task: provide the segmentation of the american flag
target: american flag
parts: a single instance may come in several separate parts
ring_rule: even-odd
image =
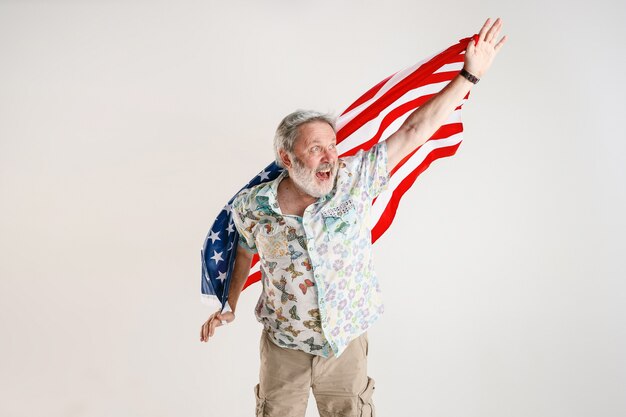
[[[337,120],[337,147],[339,155],[343,157],[353,155],[362,149],[367,150],[396,131],[413,111],[439,92],[459,73],[463,66],[465,49],[472,38],[465,38],[445,50],[392,75],[371,88],[346,109]],[[390,173],[389,187],[374,200],[371,212],[372,242],[376,241],[391,225],[401,198],[419,176],[435,159],[454,155],[462,140],[461,108],[467,98],[466,96],[438,131],[434,133],[429,140],[400,162]],[[220,212],[208,233],[201,251],[202,273],[202,301],[215,308],[230,309],[226,306],[239,236],[232,221],[231,206],[234,196]],[[282,170],[276,163],[271,163],[241,189],[276,179]],[[254,254],[252,267],[244,288],[261,279],[258,255]]]

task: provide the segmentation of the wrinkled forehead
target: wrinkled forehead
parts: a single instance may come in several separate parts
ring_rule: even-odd
[[[313,121],[301,125],[298,129],[298,133],[295,145],[298,147],[302,146],[307,147],[313,144],[329,145],[330,144],[336,143],[336,135],[332,126],[325,122],[321,121]]]

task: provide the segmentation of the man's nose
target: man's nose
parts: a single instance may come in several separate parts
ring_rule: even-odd
[[[327,162],[330,163],[334,161],[337,157],[337,154],[335,149],[334,148],[332,149],[326,149],[324,152],[323,158],[323,162]]]

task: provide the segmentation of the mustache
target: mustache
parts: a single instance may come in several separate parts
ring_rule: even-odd
[[[319,172],[329,170],[333,170],[336,164],[326,163],[324,163],[317,168],[316,172]]]

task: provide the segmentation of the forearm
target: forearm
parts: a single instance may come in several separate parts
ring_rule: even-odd
[[[474,84],[463,76],[457,75],[441,92],[411,114],[400,129],[407,132],[413,146],[420,146],[428,140],[441,126],[468,93]],[[477,39],[471,40],[468,44],[465,55],[464,64],[464,71],[480,79],[489,67],[495,55],[506,40],[506,35],[496,44],[497,39],[502,23],[500,19],[490,26],[491,19],[487,19],[480,32]]]
[[[428,140],[441,126],[470,90],[473,84],[463,77],[457,76],[436,95],[412,113],[408,117],[399,129],[391,136],[387,140],[388,162],[388,170],[390,171],[405,157]]]
[[[412,113],[398,130],[387,139],[388,165],[389,172],[402,160],[417,148],[422,145],[438,130],[467,94],[473,85],[469,80],[458,74],[449,84],[427,102]],[[496,54],[506,40],[506,36],[496,43],[502,23],[499,19],[491,26],[491,20],[487,19],[476,39],[471,40],[466,48],[464,62],[464,69],[471,74],[478,78],[482,77],[490,66]]]
[[[412,143],[408,146],[414,149],[427,141],[442,125],[449,116],[461,102],[470,90],[473,84],[464,77],[457,75],[448,85],[426,103],[411,114],[403,124],[400,129],[404,131],[409,137]]]
[[[251,264],[253,254],[249,252],[240,246],[238,246],[230,285],[228,295],[228,302],[233,313],[235,312],[239,297],[243,289],[243,287],[249,275]]]

